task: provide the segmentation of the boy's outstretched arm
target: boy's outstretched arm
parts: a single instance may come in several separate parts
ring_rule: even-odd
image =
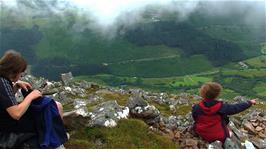
[[[246,102],[243,102],[235,104],[229,104],[223,103],[223,104],[220,110],[219,109],[219,113],[227,115],[231,115],[239,113],[247,109],[252,105],[256,104],[256,100],[254,99],[251,100]]]

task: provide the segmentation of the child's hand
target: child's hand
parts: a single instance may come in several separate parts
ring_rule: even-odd
[[[249,101],[252,105],[255,105],[256,103],[256,99],[253,99]]]
[[[36,90],[34,90],[30,93],[29,94],[27,97],[30,96],[28,97],[32,99],[33,100],[34,100],[42,96],[42,93],[38,90],[34,89]]]
[[[24,89],[24,90],[28,91],[28,89],[32,89],[31,83],[30,85],[29,83],[24,81],[18,80],[16,83],[17,86]]]

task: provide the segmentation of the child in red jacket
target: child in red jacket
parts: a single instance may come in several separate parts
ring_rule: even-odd
[[[219,95],[223,87],[219,84],[214,82],[207,82],[202,86],[200,90],[200,94],[203,99],[202,101],[192,107],[192,115],[195,122],[194,125],[194,129],[197,134],[205,140],[209,142],[212,142],[218,140],[222,142],[224,142],[227,137],[230,137],[229,133],[229,129],[227,127],[229,120],[227,116],[227,115],[231,115],[239,113],[245,110],[251,106],[251,105],[256,104],[256,100],[252,100],[235,104],[231,104],[223,103],[223,102],[216,99]]]

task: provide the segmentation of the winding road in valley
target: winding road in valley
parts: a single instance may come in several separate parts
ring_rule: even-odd
[[[128,63],[139,62],[152,61],[156,60],[169,59],[179,57],[181,56],[178,54],[175,55],[172,55],[160,57],[145,58],[140,59],[128,60],[117,62],[109,63],[105,63],[105,65],[122,64],[126,64]]]

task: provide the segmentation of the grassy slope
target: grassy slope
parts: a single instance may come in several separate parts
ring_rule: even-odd
[[[62,20],[56,16],[49,18],[39,18],[33,19],[30,17],[18,17],[12,13],[5,11],[1,14],[2,26],[5,27],[7,26],[18,27],[24,26],[30,28],[35,24],[39,25],[40,29],[43,33],[43,39],[35,48],[38,58],[42,59],[54,57],[62,57],[71,61],[71,64],[96,63],[110,63],[109,68],[113,74],[122,76],[160,77],[149,80],[141,78],[121,78],[115,81],[121,84],[119,81],[133,83],[135,87],[140,80],[140,86],[147,88],[151,87],[160,90],[160,88],[164,91],[172,87],[173,89],[184,86],[189,88],[183,89],[188,91],[195,92],[196,88],[203,82],[212,80],[214,76],[186,76],[190,74],[212,70],[213,68],[207,60],[203,57],[198,56],[190,57],[180,57],[164,59],[155,59],[162,57],[174,55],[180,55],[180,49],[169,48],[162,46],[151,46],[139,47],[120,39],[112,40],[106,40],[96,31],[88,30],[82,33],[76,34],[69,27],[69,22],[75,21],[84,23],[84,16],[79,16],[69,10],[71,15],[64,15],[67,17]],[[256,26],[249,26],[241,23],[241,20],[237,20],[233,18],[207,18],[203,16],[196,15],[192,16],[189,20],[196,29],[200,30],[214,38],[221,39],[233,42],[242,47],[247,55],[257,55],[262,51],[258,48],[265,49],[266,45],[263,43],[265,39],[265,28],[261,28]],[[261,68],[258,70],[244,70],[239,72],[238,69],[232,70],[225,70],[222,75],[229,76],[224,80],[229,83],[234,80],[230,76],[239,76],[248,78],[249,80],[253,80],[253,77],[265,77],[265,56],[259,56],[245,61],[251,68]],[[265,97],[263,90],[265,87],[265,79],[252,84],[254,85],[252,90],[260,97]],[[97,76],[96,79],[103,79],[105,83],[110,84],[110,78],[106,77],[102,78]],[[163,17],[171,20],[175,18],[173,14],[167,14]],[[133,61],[145,58],[155,58],[154,60],[146,61]],[[176,76],[180,76],[184,75],[184,77],[172,78],[160,78],[168,76]],[[233,95],[238,94],[231,90],[227,91]],[[121,64],[120,62],[132,60],[132,62]],[[9,18],[15,18],[13,20]]]
[[[70,31],[69,30],[67,24],[61,22],[51,21],[51,25],[44,25],[47,26],[40,29],[44,32],[44,38],[36,47],[37,56],[41,59],[56,57],[62,57],[68,59],[73,64],[98,64],[107,63],[112,74],[122,76],[157,77],[161,77],[191,74],[211,70],[213,69],[210,63],[203,57],[180,57],[164,59],[155,59],[162,57],[181,54],[179,49],[175,49],[162,46],[151,46],[139,47],[127,42],[122,39],[108,40],[104,39],[97,31],[88,30],[77,35]],[[189,20],[197,29],[205,32],[215,38],[231,41],[241,46],[247,53],[251,51],[248,47],[249,44],[253,44],[258,45],[260,41],[252,35],[251,31],[253,28],[243,25],[232,25],[232,23],[227,23],[221,22],[216,23],[215,19],[203,18],[199,18],[197,14],[196,17]],[[134,60],[144,59],[147,58],[155,58],[154,60],[146,61],[136,61]],[[45,20],[42,19],[38,20],[39,24],[44,24]],[[259,32],[260,28],[257,28],[256,32]],[[171,16],[171,14],[168,14],[164,17]],[[81,21],[80,17],[75,19]],[[178,87],[178,83],[173,85]],[[126,61],[128,63],[120,63]],[[199,20],[192,20],[196,18]]]
[[[205,71],[213,70],[213,66],[207,61],[205,57],[200,55],[195,55],[197,56],[192,56],[188,58],[173,58],[158,60],[142,62],[135,62],[124,64],[119,64],[111,65],[112,74],[116,75],[125,76],[129,76],[150,77],[157,77],[176,76],[197,73]]]
[[[265,68],[266,66],[266,43],[262,43],[261,45],[260,43],[260,49],[261,47],[260,51],[262,55],[257,57],[251,58],[244,61],[246,63],[250,66],[254,68]]]
[[[223,73],[223,75],[228,76],[236,76],[251,77],[259,77],[266,76],[266,69],[259,69],[261,70],[255,69],[247,69],[243,70],[225,70],[221,73]]]
[[[107,39],[97,31],[87,30],[82,33],[78,34],[73,32],[68,28],[66,24],[62,23],[55,26],[56,25],[47,26],[40,29],[43,33],[43,38],[37,46],[36,44],[36,53],[39,59],[42,59],[55,57],[59,57],[68,59],[71,63],[78,64],[93,64],[110,63],[114,63],[128,60],[132,60],[146,58],[152,58],[169,56],[174,55],[179,55],[179,49],[175,48],[170,48],[163,46],[151,46],[139,47],[132,44],[124,40],[118,38],[114,39]]]
[[[248,64],[250,66],[256,68],[266,68],[266,56],[264,55],[256,57],[249,59],[245,60],[244,62]]]
[[[226,40],[234,43],[241,47],[245,54],[249,57],[251,57],[259,55],[260,53],[261,44],[265,42],[266,36],[265,31],[266,31],[265,27],[265,23],[255,24],[248,24],[244,18],[243,20],[243,14],[237,14],[239,13],[231,14],[230,17],[226,16],[219,16],[213,15],[207,12],[207,13],[203,11],[204,12],[199,11],[201,12],[194,12],[189,19],[189,22],[199,30],[202,31],[207,34],[214,38]],[[260,19],[264,19],[265,16],[258,16],[263,18]]]
[[[148,127],[143,121],[134,119],[130,119],[128,120],[124,120],[120,121],[117,127],[113,128],[106,128],[100,127],[86,128],[75,131],[77,132],[72,132],[71,139],[65,146],[66,148],[71,149],[77,149],[75,148],[84,149],[97,149],[95,148],[110,149],[122,148],[133,149],[139,148],[146,149],[152,149],[167,148],[176,149],[179,147],[168,138],[159,135],[149,131]],[[100,139],[103,144],[101,145],[97,145],[97,141],[99,142]]]
[[[91,40],[84,41],[78,45],[75,43],[71,43],[71,39],[64,41],[67,43],[63,46],[73,47],[72,49],[61,47],[60,46],[46,49],[46,45],[50,45],[50,44],[42,40],[40,44],[36,46],[37,52],[36,50],[37,54],[41,59],[55,57],[61,57],[65,58],[69,60],[73,63],[80,64],[93,64],[110,63],[114,63],[126,61],[147,58],[152,58],[169,56],[174,55],[179,55],[178,49],[172,49],[167,47],[161,46],[154,46],[138,47],[131,44],[125,41],[115,41],[111,43],[111,41],[102,42],[98,43],[94,40],[90,41]]]
[[[227,40],[237,44],[238,45],[244,50],[245,54],[249,56],[252,55],[256,55],[260,53],[259,49],[260,47],[259,45],[263,42],[255,38],[254,32],[263,32],[263,30],[261,29],[250,27],[245,27],[229,25],[228,26],[224,25],[213,25],[200,30],[204,30],[204,32],[216,38],[221,39]]]
[[[264,82],[260,82],[255,86],[256,87],[252,89],[260,96],[266,97],[266,83]]]
[[[127,77],[121,77],[109,75],[102,75],[84,77],[86,76],[80,77],[80,78],[98,82],[101,80],[101,83],[105,83],[105,85],[126,85],[136,87],[141,87],[149,90],[149,89],[157,91],[161,91],[174,92],[176,93],[181,92],[187,92],[189,93],[198,94],[198,89],[200,85],[204,82],[213,80],[213,77],[218,75],[216,70],[212,71],[214,72],[209,72],[196,74],[192,75],[187,75],[176,77],[151,78]],[[264,100],[266,99],[265,90],[266,85],[265,84],[265,80],[266,74],[262,64],[256,67],[257,62],[253,62],[252,65],[250,63],[248,65],[252,68],[261,68],[259,69],[238,69],[240,68],[238,64],[230,64],[233,66],[225,66],[230,69],[221,69],[221,75],[224,77],[215,81],[222,82],[225,88],[221,96],[222,98],[231,99],[236,96],[242,95],[246,95],[252,98],[260,98]],[[249,92],[246,92],[246,88],[243,86],[248,86],[249,89],[252,88]],[[242,83],[238,85],[233,85],[238,83],[238,82]],[[112,82],[120,82],[114,84]],[[246,61],[250,62],[250,60],[250,59]],[[251,58],[254,59],[259,59],[257,58]],[[231,87],[230,89],[226,87]]]

